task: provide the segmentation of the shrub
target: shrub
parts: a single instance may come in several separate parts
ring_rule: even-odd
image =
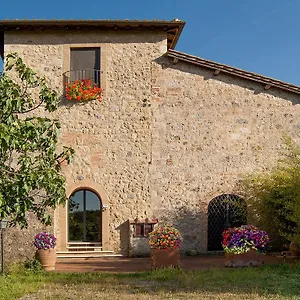
[[[42,271],[43,269],[41,264],[38,260],[34,259],[27,259],[24,263],[24,265],[25,269],[33,273],[38,273]]]
[[[254,219],[262,228],[266,229],[273,239],[280,236],[282,244],[287,240],[300,244],[300,149],[298,145],[289,138],[285,137],[284,140],[286,146],[286,150],[282,157],[274,168],[270,172],[251,175],[247,176],[242,182],[241,187],[248,196],[248,206]]]

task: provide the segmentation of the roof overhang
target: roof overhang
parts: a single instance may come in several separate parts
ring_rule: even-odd
[[[173,63],[177,63],[179,61],[190,63],[195,65],[213,70],[213,75],[217,76],[221,73],[227,74],[263,84],[265,90],[269,90],[271,88],[275,87],[285,91],[291,92],[300,95],[300,87],[295,85],[291,84],[275,79],[237,68],[223,64],[218,63],[195,56],[194,56],[181,52],[171,49],[169,49],[167,53],[168,57],[173,59]]]
[[[176,19],[170,21],[162,20],[0,20],[0,31],[9,31],[38,30],[42,31],[47,30],[97,30],[135,30],[140,31],[144,30],[159,31],[163,31],[167,33],[167,39],[168,49],[174,49],[186,22]]]

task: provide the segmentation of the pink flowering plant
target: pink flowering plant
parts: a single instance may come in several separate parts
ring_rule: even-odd
[[[38,233],[34,238],[34,246],[38,249],[42,249],[47,250],[45,249],[55,248],[56,244],[56,238],[53,234],[46,232],[40,232],[42,233]]]
[[[149,234],[149,243],[151,248],[158,249],[179,248],[181,245],[182,239],[179,231],[173,227],[166,225],[162,226],[159,226],[155,229]]]
[[[233,228],[229,228],[223,232],[223,238],[222,245],[225,252],[235,254],[240,254],[248,252],[252,249],[264,254],[267,250],[269,238],[266,232],[252,225],[244,225],[242,226]]]

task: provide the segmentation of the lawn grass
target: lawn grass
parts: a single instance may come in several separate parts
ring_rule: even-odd
[[[69,299],[115,299],[119,300],[140,299],[223,299],[252,299],[256,300],[271,299],[300,299],[300,262],[292,265],[272,265],[253,268],[231,269],[216,269],[210,270],[188,271],[177,269],[166,269],[149,272],[126,274],[94,273],[46,273],[14,272],[10,275],[0,278],[0,300],[6,300],[18,299],[22,296],[28,294],[23,299],[33,300],[38,299],[54,299],[58,300]]]

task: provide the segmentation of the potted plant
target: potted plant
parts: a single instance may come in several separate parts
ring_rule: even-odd
[[[37,234],[34,238],[34,245],[37,249],[36,254],[36,258],[41,264],[46,271],[50,271],[55,269],[56,257],[56,252],[55,248],[56,244],[56,238],[53,234],[46,232],[42,232]]]
[[[291,238],[290,246],[289,247],[291,255],[291,256],[299,258],[300,256],[300,244],[299,237],[293,237],[295,238]]]
[[[99,88],[97,84],[96,83],[92,84],[90,79],[87,80],[83,79],[81,80],[77,80],[74,82],[67,84],[66,85],[65,91],[66,99],[69,100],[84,101],[93,100],[97,100],[101,102],[102,99],[103,89]]]
[[[180,262],[180,248],[182,240],[181,236],[178,230],[173,227],[166,225],[162,225],[164,226],[159,226],[150,233],[149,236],[150,251],[151,263],[152,268],[169,267],[169,266],[178,267]]]
[[[230,228],[223,232],[223,239],[222,244],[225,254],[225,265],[230,267],[247,266],[253,265],[254,266],[261,264],[263,262],[261,254],[265,254],[267,250],[268,246],[269,238],[266,232],[252,225],[243,225],[243,226],[232,228]]]

